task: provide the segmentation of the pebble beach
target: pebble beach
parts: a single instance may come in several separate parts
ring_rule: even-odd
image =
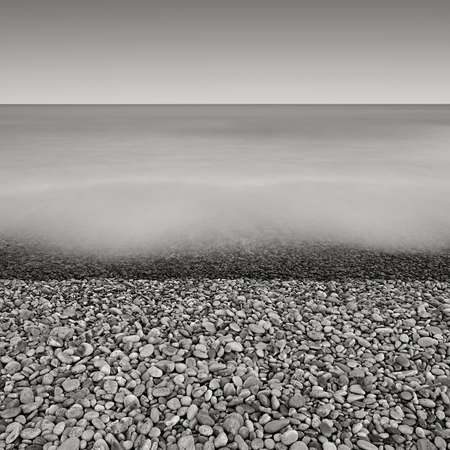
[[[0,291],[0,448],[39,450],[111,449],[176,450],[213,449],[374,450],[411,449],[426,450],[450,448],[450,293],[447,252],[435,257],[415,255],[386,256],[357,252],[351,257],[332,252],[315,259],[287,257],[265,267],[261,256],[246,257],[252,270],[243,277],[229,277],[244,266],[241,258],[223,259],[223,277],[211,257],[186,267],[186,261],[174,266],[174,258],[148,269],[155,277],[131,276],[124,268],[132,264],[100,266],[50,264],[54,257],[27,259],[35,263],[18,265],[10,255],[21,253],[8,249],[8,265],[3,258]],[[284,279],[266,271],[269,266],[290,275]],[[179,278],[170,275],[184,266]],[[83,277],[79,267],[91,267]],[[217,277],[207,277],[208,269]],[[344,261],[340,270],[336,260]],[[392,275],[380,277],[380,272]]]

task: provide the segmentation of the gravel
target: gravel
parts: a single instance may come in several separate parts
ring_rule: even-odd
[[[450,285],[445,281],[350,279],[345,281],[266,280],[240,279],[179,279],[159,280],[79,279],[44,281],[0,280],[0,448],[13,449],[174,449],[341,449],[449,449],[450,433]]]
[[[437,280],[448,281],[450,277],[450,244],[438,249],[418,249],[413,251],[409,249],[370,249],[327,242],[288,242],[284,240],[254,241],[207,246],[200,248],[178,244],[169,249],[149,252],[143,250],[142,254],[100,256],[94,253],[88,256],[83,254],[65,252],[31,242],[18,242],[0,237],[0,279],[16,278],[34,280],[57,280],[93,278],[148,279],[223,278],[234,279],[243,277],[257,279],[313,279],[319,281],[344,281],[349,278],[362,280],[369,279]]]

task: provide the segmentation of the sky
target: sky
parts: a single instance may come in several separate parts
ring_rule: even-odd
[[[64,103],[323,103],[450,103],[450,1],[442,0],[110,0],[0,0],[0,103]]]

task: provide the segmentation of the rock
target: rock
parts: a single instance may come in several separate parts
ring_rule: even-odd
[[[154,352],[154,345],[152,344],[147,344],[141,347],[140,346],[139,353],[141,358],[146,358],[151,356]]]
[[[58,450],[79,450],[80,446],[80,439],[76,437],[70,437],[61,444],[58,446]]]
[[[322,444],[322,450],[337,450],[337,448],[335,444],[331,442],[327,441]]]
[[[22,424],[15,422],[13,422],[7,425],[5,432],[5,443],[8,444],[12,444],[19,436],[22,429]]]
[[[200,410],[197,414],[197,420],[199,424],[204,425],[208,425],[213,427],[215,424],[215,422],[208,413],[208,412],[204,410]]]
[[[418,343],[421,347],[425,348],[429,348],[430,347],[435,346],[438,344],[438,340],[430,337],[421,337],[420,339],[419,337]]]
[[[94,450],[110,450],[108,444],[104,439],[100,438],[101,439],[96,439],[94,444],[92,448]]]
[[[105,441],[106,439],[107,444],[109,444],[109,449],[112,450],[125,450],[124,446],[120,443],[119,442],[112,433],[108,433],[106,436]]]
[[[204,436],[208,437],[213,435],[213,428],[207,425],[200,425],[198,429],[199,433],[203,436]]]
[[[408,368],[410,366],[410,362],[409,358],[405,355],[398,355],[400,356],[396,357],[395,362],[404,368]]]
[[[353,393],[354,394],[365,396],[366,392],[364,391],[360,385],[351,385],[349,388],[349,392]]]
[[[84,416],[84,410],[81,404],[74,404],[67,410],[66,415],[66,417],[70,419],[78,419]],[[63,422],[59,422],[63,424],[65,423]]]
[[[1,411],[0,412],[0,417],[3,419],[8,419],[13,418],[17,416],[21,413],[21,408],[19,407],[10,407],[12,408],[7,408]]]
[[[305,399],[302,395],[298,394],[294,394],[289,400],[288,404],[290,408],[294,408],[296,409],[301,408],[306,404],[306,400]]]
[[[141,338],[140,337],[139,335],[136,334],[132,335],[125,336],[122,338],[122,342],[126,344],[131,344],[139,342]]]
[[[172,389],[168,387],[162,386],[164,387],[157,387],[153,389],[152,393],[153,397],[157,398],[162,397],[167,397],[172,393]]]
[[[195,444],[194,437],[191,435],[186,435],[181,437],[178,441],[178,446],[180,450],[195,450]]]
[[[436,446],[428,439],[426,438],[422,438],[417,441],[417,450],[437,450]]]
[[[117,393],[118,389],[118,385],[117,381],[111,379],[107,379],[104,381],[103,388],[108,394],[113,394]]]
[[[53,430],[53,434],[58,435],[56,436],[62,435],[63,432],[66,426],[65,422],[59,422],[54,426]]]
[[[357,441],[357,445],[360,449],[365,450],[378,450],[378,447],[375,445],[365,440],[360,439]]]
[[[251,447],[253,450],[257,450],[265,448],[264,447],[264,442],[262,438],[256,438],[251,441]]]
[[[322,387],[316,385],[312,387],[311,392],[310,394],[312,398],[320,399],[325,398],[329,398],[330,396],[331,395],[322,388]]]
[[[294,443],[288,448],[291,450],[308,450],[308,447],[304,442],[298,441]]]
[[[412,435],[414,431],[414,429],[408,425],[404,424],[400,424],[398,427],[398,431],[403,434],[408,435]]]
[[[423,398],[419,399],[419,404],[424,407],[427,408],[434,408],[436,407],[436,403],[431,399],[426,398]]]
[[[319,341],[323,339],[324,338],[324,334],[321,332],[313,330],[311,330],[307,332],[307,336],[312,340],[315,341]]]
[[[189,420],[191,420],[195,418],[198,412],[198,406],[194,404],[191,404],[188,408],[187,410],[186,417]]]
[[[259,324],[251,323],[249,326],[250,331],[255,334],[260,335],[265,333],[265,328]]]
[[[153,366],[149,368],[147,372],[151,377],[156,378],[161,378],[163,375],[163,371],[159,368],[155,366]]]
[[[244,420],[242,416],[237,413],[233,413],[228,415],[225,419],[223,423],[223,427],[225,431],[233,436],[235,436],[243,425],[244,424]]]
[[[32,389],[28,387],[29,388],[24,388],[20,393],[20,400],[21,404],[29,404],[34,402],[34,394]]]
[[[19,372],[21,369],[22,368],[20,363],[14,360],[13,360],[9,362],[8,362],[4,368],[5,372],[10,375],[13,375]]]
[[[229,351],[236,352],[240,353],[241,352],[244,350],[242,344],[238,342],[233,341],[228,343],[227,343],[225,347],[225,351]]]
[[[236,435],[234,438],[234,442],[236,443],[239,450],[248,450],[249,448],[245,441],[244,440],[240,435]]]
[[[85,342],[85,343],[80,344],[76,352],[76,355],[82,358],[88,357],[88,356],[92,355],[94,351],[94,347],[89,343]]]
[[[227,442],[228,444],[228,439],[227,435],[224,432],[220,432],[214,440],[214,444],[216,448],[220,448],[226,446]]]
[[[289,419],[278,419],[276,420],[272,420],[265,424],[264,427],[264,431],[269,434],[274,434],[278,432],[288,425],[290,423]]]
[[[243,388],[246,389],[250,389],[254,386],[258,386],[260,385],[260,381],[258,377],[254,376],[250,376],[246,378],[243,384]]]
[[[193,355],[198,358],[203,359],[207,359],[208,357],[208,351],[207,347],[203,344],[197,344],[193,352]]]
[[[56,357],[58,358],[60,362],[66,365],[69,365],[73,363],[74,361],[72,354],[66,351],[60,351],[56,353]]]
[[[69,379],[64,380],[62,384],[62,386],[65,392],[72,392],[78,390],[80,387],[80,381],[77,379],[73,379],[67,378]]]
[[[323,419],[320,423],[319,427],[321,432],[324,436],[329,437],[333,434],[334,430],[334,425],[332,421],[328,419]]]
[[[298,440],[299,436],[297,431],[293,430],[288,430],[282,434],[281,437],[281,441],[284,445],[288,446],[292,444]]]
[[[124,407],[127,409],[134,409],[139,408],[140,404],[139,399],[133,394],[128,394],[124,399]]]
[[[37,437],[41,434],[41,430],[38,428],[25,428],[21,430],[20,436],[22,439],[31,440],[35,439]]]
[[[203,328],[209,333],[216,333],[216,328],[214,324],[215,323],[209,322],[211,321],[204,320],[202,323]]]

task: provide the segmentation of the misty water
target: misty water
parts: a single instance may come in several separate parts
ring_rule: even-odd
[[[385,248],[432,248],[449,246],[450,239],[450,106],[264,106],[0,106],[0,235],[6,238],[29,239],[71,250],[115,252],[150,250],[184,242],[194,246],[208,243],[260,241],[274,238],[289,241],[325,241]]]

